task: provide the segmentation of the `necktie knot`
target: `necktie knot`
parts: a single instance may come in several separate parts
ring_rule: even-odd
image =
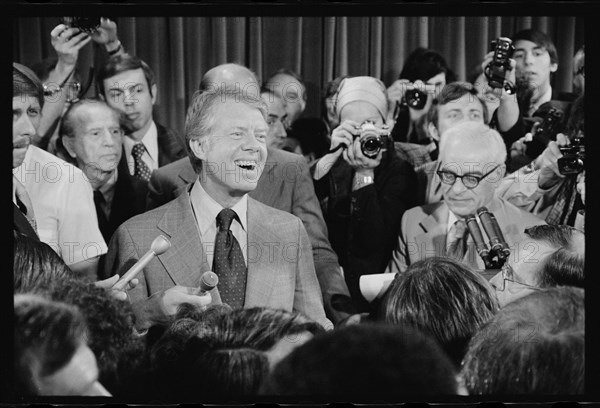
[[[132,149],[132,156],[137,159],[141,159],[141,158],[145,152],[145,147],[142,143],[138,143],[134,145]]]
[[[220,231],[226,231],[230,229],[231,224],[234,219],[238,219],[238,217],[234,210],[229,208],[225,208],[219,213],[217,217],[217,225]]]
[[[464,220],[460,219],[455,222],[453,226],[454,232],[454,238],[457,239],[464,238],[465,234],[467,230],[466,222]]]

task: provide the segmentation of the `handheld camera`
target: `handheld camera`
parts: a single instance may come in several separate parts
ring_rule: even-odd
[[[526,155],[531,158],[536,158],[541,154],[551,140],[556,140],[556,135],[563,130],[563,123],[564,113],[562,110],[555,108],[551,108],[547,113],[541,122],[533,132],[531,141],[526,142]]]
[[[491,47],[494,51],[493,60],[485,67],[484,72],[489,84],[493,88],[503,88],[510,93],[514,93],[514,87],[506,81],[506,72],[510,70],[511,68],[509,59],[511,58],[514,52],[514,45],[512,44],[512,40],[506,37],[500,37],[491,42]]]
[[[575,175],[582,172],[584,169],[585,149],[583,133],[579,132],[575,137],[571,138],[571,145],[559,148],[564,157],[559,158],[557,162],[560,173],[564,175]]]
[[[381,128],[377,128],[372,122],[364,122],[360,128],[360,134],[356,137],[359,137],[362,154],[371,159],[376,158],[380,151],[386,151],[390,133],[387,126],[383,125]]]

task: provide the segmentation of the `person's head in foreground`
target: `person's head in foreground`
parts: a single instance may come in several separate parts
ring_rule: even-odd
[[[413,329],[390,325],[370,323],[347,326],[315,337],[293,351],[276,366],[265,381],[260,391],[260,395],[299,396],[330,400],[333,396],[356,399],[387,400],[405,397],[411,395],[444,395],[457,394],[457,385],[453,365],[444,353],[433,340]]]
[[[382,304],[382,315],[385,322],[407,326],[412,326],[436,339],[458,368],[473,334],[497,312],[499,306],[492,287],[483,277],[464,264],[449,258],[433,257],[413,263],[408,268],[405,273],[397,275],[385,294]]]
[[[513,302],[501,310],[473,337],[463,363],[461,377],[470,395],[490,394],[513,395],[518,394],[541,395],[572,395],[583,394],[584,388],[585,311],[584,306],[584,289],[564,286],[536,292]]]
[[[32,294],[19,294],[14,296],[14,368],[17,398],[30,398],[36,396],[111,396],[98,380],[98,369],[95,356],[88,346],[85,337],[85,322],[76,307],[59,302],[54,302]]]

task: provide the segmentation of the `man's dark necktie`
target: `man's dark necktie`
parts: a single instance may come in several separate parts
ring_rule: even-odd
[[[234,218],[239,221],[237,214],[231,209],[224,209],[217,215],[217,226],[218,230],[216,235],[214,256],[213,261],[213,271],[219,276],[219,292],[224,303],[228,304],[233,308],[243,308],[245,297],[246,281],[247,269],[242,251],[240,245],[230,229],[231,224]]]
[[[13,175],[13,181],[15,192],[16,203],[18,207],[30,224],[37,233],[37,225],[33,209],[33,205],[24,185],[17,179]]]
[[[449,231],[447,237],[447,256],[456,259],[454,260],[462,261],[466,251],[467,231],[468,233],[467,227],[465,221],[461,219],[456,221],[452,226]]]
[[[104,236],[104,232],[108,225],[108,221],[104,211],[103,207],[105,200],[101,192],[97,190],[94,190],[94,200],[96,212],[98,220],[99,228]]]
[[[147,164],[141,159],[146,150],[144,145],[142,143],[138,143],[133,146],[132,151],[132,155],[134,159],[134,176],[145,181],[150,181],[151,171]]]

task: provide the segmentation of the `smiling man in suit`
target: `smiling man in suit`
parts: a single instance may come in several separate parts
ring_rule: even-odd
[[[441,136],[439,164],[436,176],[440,178],[443,201],[413,208],[405,212],[402,218],[398,243],[388,267],[387,272],[404,272],[409,264],[433,256],[451,256],[478,270],[485,269],[484,261],[477,254],[473,240],[466,228],[465,219],[484,205],[495,216],[513,256],[518,256],[514,247],[526,237],[524,233],[525,228],[546,223],[544,221],[497,196],[496,190],[505,170],[506,149],[503,141],[498,132],[481,123],[466,121],[450,128]]]
[[[322,292],[325,310],[328,318],[336,324],[356,312],[339,265],[338,259],[329,242],[327,229],[314,188],[309,168],[302,156],[267,146],[267,160],[262,173],[254,190],[250,191],[249,196],[258,201],[271,207],[293,214],[301,219],[311,241],[314,265]],[[152,173],[148,188],[147,210],[155,208],[172,200],[184,192],[187,186],[196,180],[197,175],[188,157],[158,169]],[[214,67],[205,73],[200,83],[199,91],[208,91],[220,86],[236,87],[246,93],[252,93],[259,97],[259,85],[255,76],[247,67],[237,64],[229,63]]]
[[[249,197],[247,193],[255,189],[267,158],[266,139],[267,129],[265,104],[256,96],[224,87],[206,92],[196,92],[187,113],[185,129],[188,153],[198,176],[194,182],[186,187],[186,191],[168,204],[133,218],[120,226],[111,241],[106,266],[110,274],[122,273],[149,249],[154,238],[162,233],[170,239],[171,249],[151,261],[144,269],[139,285],[129,291],[129,298],[138,319],[137,326],[142,329],[155,322],[164,321],[166,316],[174,314],[179,304],[201,297],[195,295],[203,272],[213,270],[219,277],[219,286],[211,291],[213,301],[221,300],[233,307],[265,306],[298,312],[328,328],[333,324],[325,317],[319,284],[315,273],[310,242],[300,219],[290,214],[271,208]]]

